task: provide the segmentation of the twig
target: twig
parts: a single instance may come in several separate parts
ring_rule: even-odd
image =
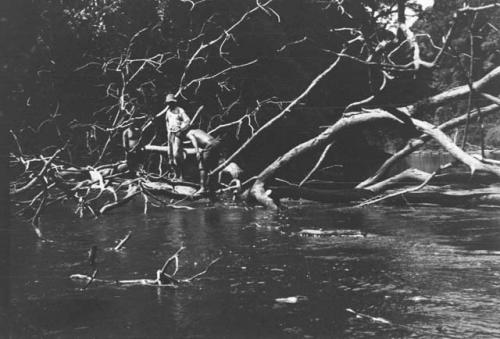
[[[470,61],[469,70],[468,74],[465,74],[470,91],[468,96],[467,105],[467,118],[461,147],[465,150],[467,139],[470,121],[470,117],[472,106],[472,99],[475,92],[472,85],[474,74],[474,40],[473,27],[477,12],[475,13],[473,22],[471,23],[469,28],[470,48],[470,56],[471,54]],[[457,55],[457,59],[459,60],[459,64],[461,64],[460,60]]]
[[[98,247],[95,245],[94,245],[89,249],[88,253],[88,257],[89,263],[92,267],[95,267],[96,263],[97,253]]]
[[[203,105],[199,107],[191,120],[189,124],[190,128],[194,123],[194,122],[197,118],[201,111],[202,111],[204,107]]]
[[[204,271],[201,272],[196,274],[191,277],[186,279],[182,279],[181,281],[186,282],[190,282],[195,279],[207,273],[210,267],[221,259],[221,257],[218,257],[210,262]]]
[[[383,318],[379,317],[375,317],[355,311],[349,308],[347,308],[346,311],[353,314],[357,317],[368,319],[375,322],[382,323],[387,325],[391,325],[393,324],[389,321]]]
[[[81,289],[82,291],[86,290],[95,279],[96,275],[97,275],[98,269],[95,269],[90,277],[90,278],[86,285]]]
[[[112,249],[115,251],[119,251],[123,246],[130,238],[132,233],[132,231],[129,231],[123,239],[121,239],[119,243]]]
[[[492,9],[496,7],[500,7],[500,3],[492,3],[494,4],[484,5],[485,6],[472,7],[467,5],[457,11],[461,12],[474,12]]]
[[[333,145],[334,143],[332,142],[325,147],[320,157],[313,168],[310,171],[299,184],[299,187],[303,185],[318,168],[321,164],[326,156],[328,152]]]
[[[211,261],[204,270],[188,278],[182,279],[178,279],[174,278],[178,269],[178,254],[186,247],[181,247],[177,252],[168,259],[162,269],[156,271],[156,279],[141,279],[119,280],[95,279],[97,273],[97,269],[95,269],[92,276],[80,274],[73,274],[69,277],[74,280],[86,280],[87,282],[86,286],[81,290],[85,290],[89,286],[92,281],[109,284],[131,286],[138,285],[158,287],[177,287],[181,283],[190,283],[195,279],[207,273],[210,267],[220,260],[221,256]],[[175,271],[170,275],[165,272],[167,268],[173,260],[175,263]]]
[[[179,265],[178,266],[179,260],[178,255],[186,248],[183,246],[181,246],[172,256],[168,258],[163,266],[160,271],[162,275],[163,274],[166,274],[166,270],[171,262],[173,262],[175,263],[175,267],[174,272],[170,275],[168,276],[175,276],[176,272],[177,273]]]

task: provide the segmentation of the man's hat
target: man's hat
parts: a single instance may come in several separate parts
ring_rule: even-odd
[[[174,96],[174,94],[170,93],[171,94],[167,94],[165,101],[166,103],[173,102],[177,102],[177,101]]]

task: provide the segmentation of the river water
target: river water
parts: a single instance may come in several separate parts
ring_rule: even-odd
[[[406,337],[487,338],[500,337],[500,212],[496,209],[456,209],[426,206],[396,207],[344,208],[314,203],[288,202],[288,209],[280,213],[234,205],[196,205],[194,210],[152,209],[145,216],[139,203],[133,204],[98,219],[72,217],[66,209],[53,211],[43,222],[44,235],[55,242],[40,243],[33,238],[29,226],[13,219],[11,227],[10,311],[11,337],[76,338],[239,338],[313,337],[340,338]],[[175,289],[146,286],[123,287],[93,283],[82,292],[82,283],[69,279],[70,274],[92,272],[86,258],[88,248],[96,244],[99,249],[97,258],[98,276],[103,279],[127,279],[154,278],[156,269],[183,244],[186,248],[180,255],[180,269],[176,277],[186,277],[203,270],[210,261],[220,256],[220,260],[201,278]],[[304,237],[297,234],[302,229],[349,230],[345,236]],[[131,230],[132,236],[121,252],[105,251]]]

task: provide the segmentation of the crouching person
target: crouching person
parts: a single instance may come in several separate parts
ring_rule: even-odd
[[[208,175],[209,171],[215,168],[218,164],[220,156],[220,138],[215,138],[204,131],[200,129],[192,129],[187,132],[186,136],[192,143],[195,150],[199,168],[201,189],[199,193],[206,191],[213,197],[217,186],[217,181],[213,179]]]
[[[219,173],[218,178],[218,182],[223,185],[231,189],[232,197],[233,202],[238,198],[241,193],[241,182],[240,180],[243,174],[243,170],[236,162],[231,162],[223,169]],[[222,158],[220,162],[224,162]]]

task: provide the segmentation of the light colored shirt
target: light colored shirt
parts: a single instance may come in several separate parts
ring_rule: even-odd
[[[183,109],[177,106],[167,110],[165,120],[166,118],[166,128],[168,132],[177,132],[188,126],[190,122],[190,119]]]

